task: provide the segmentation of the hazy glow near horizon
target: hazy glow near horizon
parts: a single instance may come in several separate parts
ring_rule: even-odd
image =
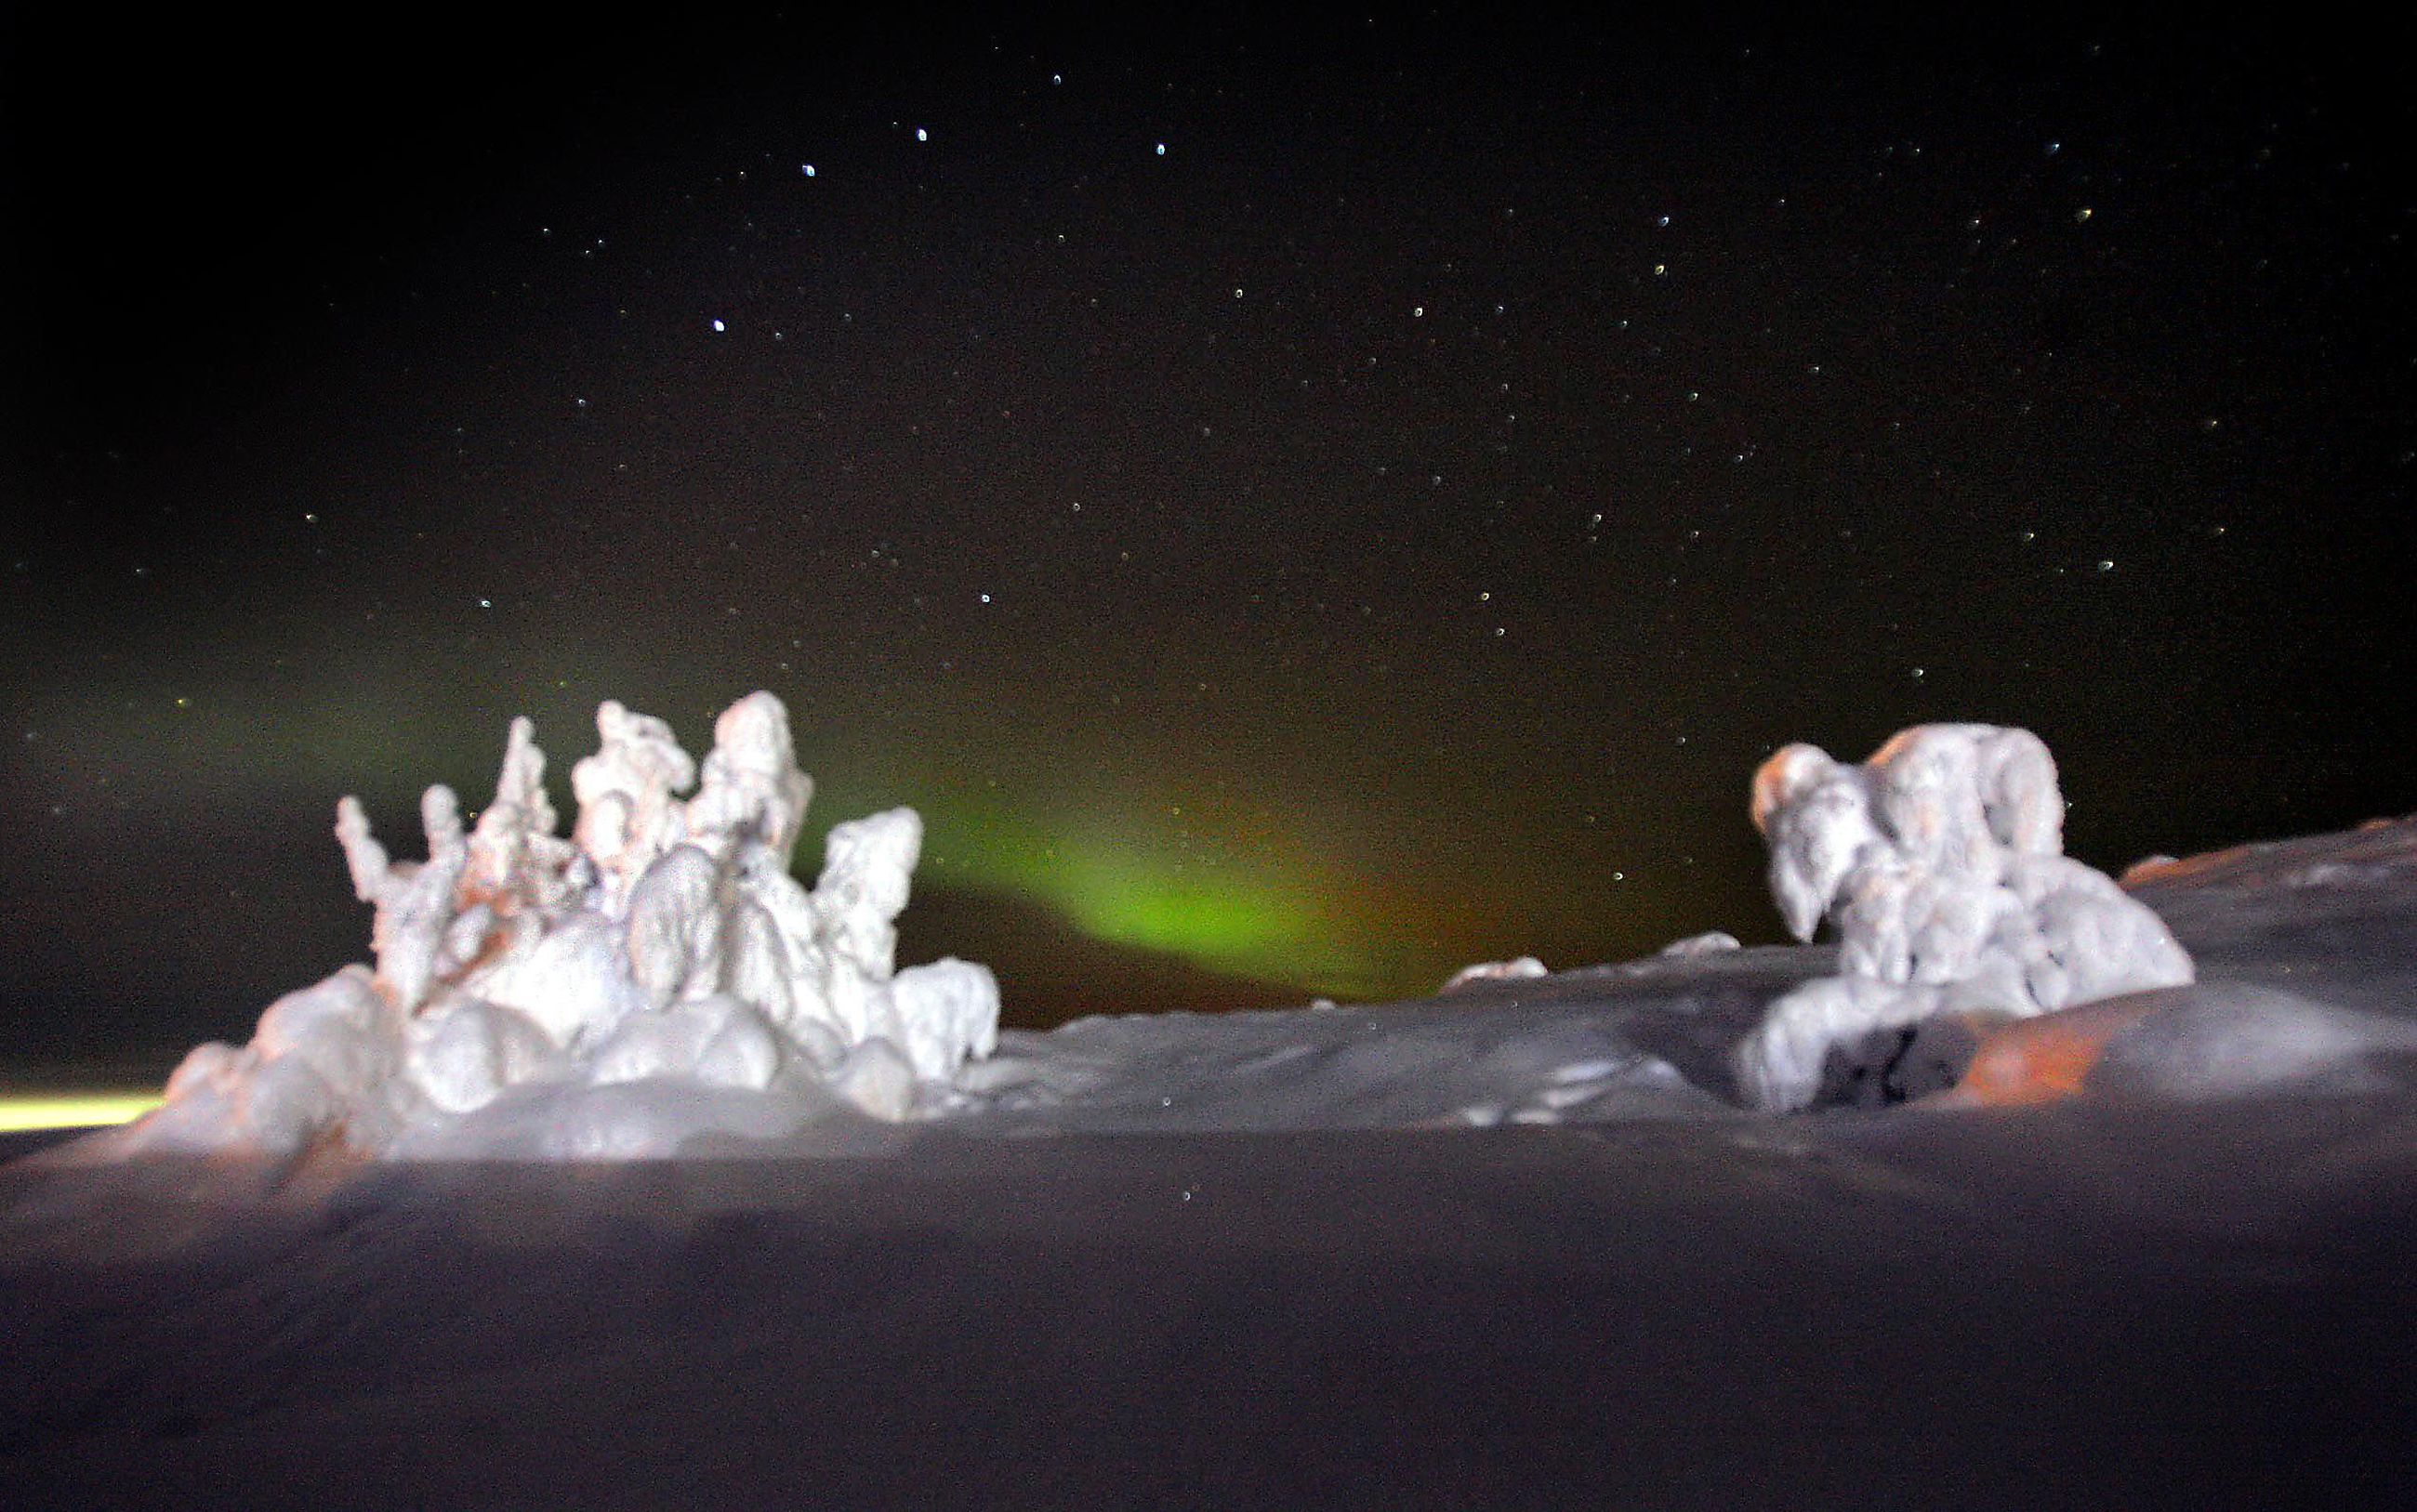
[[[1115,809],[1113,821],[1078,820],[941,799],[932,803],[935,830],[947,833],[952,880],[1005,891],[1049,909],[1092,940],[1168,954],[1204,969],[1317,992],[1362,996],[1418,990],[1433,968],[1389,973],[1348,905],[1349,884],[1330,868],[1282,840],[1273,824],[1193,814],[1181,830],[1135,807]]]
[[[53,1129],[125,1124],[159,1107],[164,1099],[155,1091],[0,1096],[0,1134]]]

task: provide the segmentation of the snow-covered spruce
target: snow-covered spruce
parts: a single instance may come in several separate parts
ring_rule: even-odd
[[[1815,1098],[1828,1055],[1876,1032],[1910,1025],[1942,1012],[1999,1013],[2017,1019],[2130,991],[2191,983],[2193,962],[2157,916],[2102,873],[2060,854],[2063,804],[2047,748],[2028,731],[1976,724],[1919,725],[1896,734],[1861,766],[1840,764],[1812,745],[1791,745],[1771,757],[1754,777],[1752,818],[1769,843],[1771,887],[1789,930],[1808,942],[1826,916],[1839,934],[1841,976],[1812,981],[1777,1001],[1735,1053],[1741,1088],[1755,1104],[1774,1111],[1804,1107]]]
[[[796,764],[784,706],[770,692],[754,692],[722,714],[701,775],[664,722],[606,702],[597,714],[601,748],[572,771],[580,811],[570,838],[559,838],[529,720],[514,720],[494,799],[465,835],[456,795],[439,784],[420,805],[430,854],[420,863],[391,861],[354,797],[341,800],[336,828],[359,898],[374,905],[375,972],[355,964],[271,1005],[249,1046],[203,1045],[172,1076],[164,1107],[114,1137],[122,1153],[190,1149],[287,1153],[330,1139],[375,1156],[666,1156],[695,1133],[783,1134],[844,1107],[890,1120],[906,1117],[969,1056],[988,1055],[996,1041],[997,987],[986,967],[952,960],[895,972],[895,918],[905,905],[922,836],[917,812],[902,807],[834,827],[818,884],[810,893],[788,874],[813,782]]]

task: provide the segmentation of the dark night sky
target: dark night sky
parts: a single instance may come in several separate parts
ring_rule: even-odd
[[[2063,765],[2074,852],[2101,866],[2417,808],[2410,698],[2417,94],[2409,25],[2177,36],[2141,25],[1966,19],[1851,33],[1830,20],[1498,21],[1488,8],[994,19],[900,9],[843,23],[696,8],[607,29],[588,10],[395,9],[322,35],[211,18],[148,31],[99,8],[9,8],[0,22],[0,404],[7,410],[0,575],[0,1063],[167,1057],[367,949],[327,824],[346,791],[411,854],[417,786],[440,779],[482,800],[511,714],[533,714],[562,800],[602,697],[667,717],[701,755],[714,710],[758,686],[787,700],[823,825],[904,801],[932,825],[904,953],[989,959],[1021,1023],[1083,1011],[1411,994],[1463,961],[1533,951],[1557,967],[1623,958],[1707,928],[1775,938],[1743,795],[1755,763],[1792,738],[1857,757],[1905,723],[1970,718],[2036,729]]]

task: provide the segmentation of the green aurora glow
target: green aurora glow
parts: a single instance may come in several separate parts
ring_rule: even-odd
[[[1379,994],[1396,984],[1401,971],[1372,950],[1349,903],[1349,887],[1315,861],[1264,843],[1248,846],[1192,829],[1174,835],[1156,834],[1146,819],[1092,812],[1076,819],[1042,818],[940,794],[920,803],[931,830],[925,863],[951,884],[1005,893],[1045,906],[1093,940],[1164,953],[1208,971],[1334,995]]]
[[[1042,764],[994,761],[927,739],[889,744],[868,733],[872,717],[851,708],[800,732],[800,756],[839,779],[818,782],[794,869],[811,886],[829,824],[902,803],[916,807],[928,825],[920,885],[1005,896],[1046,910],[1081,935],[1110,945],[1162,954],[1219,975],[1340,998],[1379,998],[1426,990],[1457,958],[1446,942],[1420,938],[1403,920],[1437,917],[1435,899],[1377,897],[1370,868],[1319,849],[1305,815],[1272,813],[1161,771],[1104,775],[1101,791],[1070,796]],[[409,855],[422,844],[411,806],[427,781],[450,781],[475,817],[503,746],[499,708],[429,706],[367,690],[313,701],[181,696],[158,685],[80,691],[40,719],[99,770],[164,727],[175,731],[178,763],[151,781],[120,770],[114,788],[139,810],[193,816],[231,803],[252,807],[298,850],[314,853],[336,794],[361,794],[384,839]],[[582,688],[536,711],[555,805],[569,824],[570,768],[594,747],[588,690]],[[641,691],[631,706],[671,709],[692,752],[710,747],[709,718]]]

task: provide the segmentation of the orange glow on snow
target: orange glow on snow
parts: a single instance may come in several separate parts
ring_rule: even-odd
[[[2136,1004],[2117,1002],[2084,1005],[2036,1018],[1989,1024],[1979,1029],[1980,1046],[1959,1084],[1947,1096],[1954,1102],[1985,1107],[2021,1106],[2060,1099],[2077,1094],[2115,1035],[2151,1011]]]

